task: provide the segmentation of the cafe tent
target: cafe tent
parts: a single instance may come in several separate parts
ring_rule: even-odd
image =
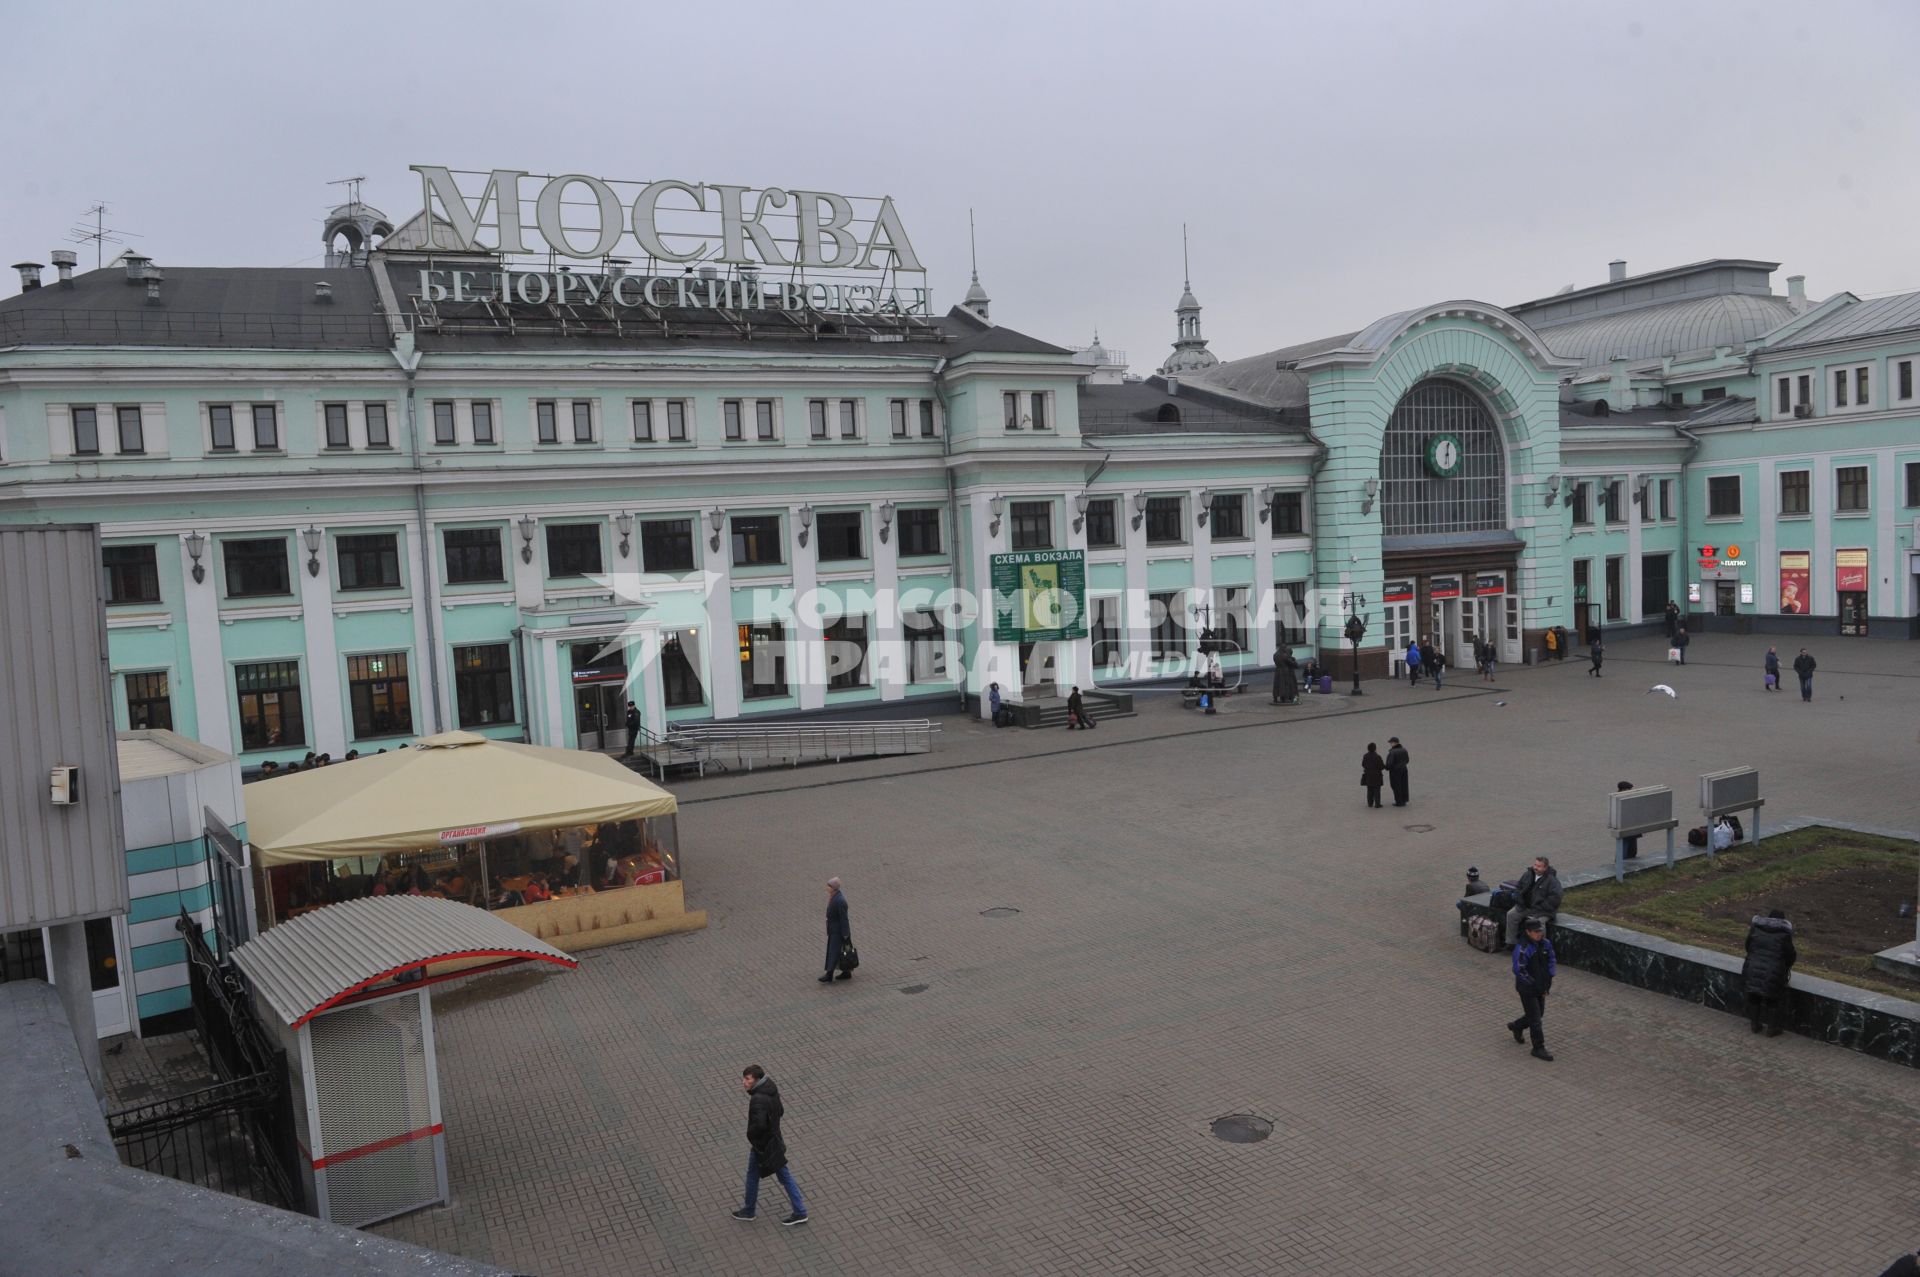
[[[674,796],[605,755],[506,742],[458,731],[424,738],[413,746],[248,785],[244,791],[248,838],[264,867],[348,857],[412,852],[427,847],[508,834],[669,815],[678,807]]]

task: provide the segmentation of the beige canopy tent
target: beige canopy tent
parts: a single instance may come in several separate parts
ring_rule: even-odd
[[[412,747],[248,785],[244,791],[248,836],[263,867],[398,852],[484,839],[516,831],[533,831],[669,815],[677,810],[675,797],[610,758],[600,754],[496,741],[473,733],[450,732],[423,739]]]

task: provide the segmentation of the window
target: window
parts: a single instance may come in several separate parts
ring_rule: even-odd
[[[1738,518],[1741,513],[1741,501],[1740,480],[1738,476],[1716,476],[1708,479],[1708,518]]]
[[[1147,545],[1181,544],[1185,541],[1183,522],[1184,499],[1178,496],[1148,497],[1144,518]]]
[[[242,748],[248,750],[283,748],[303,745],[305,741],[298,661],[277,661],[234,666],[234,673]]]
[[[122,454],[140,454],[145,452],[141,409],[137,406],[121,406],[116,409],[116,416],[118,440],[118,451]]]
[[[1150,647],[1151,656],[1157,660],[1184,658],[1188,649],[1179,592],[1149,594],[1149,616],[1152,625]]]
[[[1906,497],[1905,504],[1909,507],[1920,506],[1920,462],[1910,462],[1905,465],[1906,489]]]
[[[448,529],[443,532],[447,584],[497,583],[506,580],[500,530],[496,528],[462,528]]]
[[[369,403],[364,406],[366,437],[366,447],[371,448],[387,448],[391,446],[388,421],[387,406],[383,403]]]
[[[1865,409],[1871,407],[1871,365],[1832,370],[1833,390],[1832,408],[1837,410],[1842,408]]]
[[[915,684],[950,680],[945,627],[939,615],[930,611],[913,611],[902,615],[909,652],[909,680]]]
[[[742,420],[742,403],[738,400],[725,400],[722,405],[725,436],[727,441],[739,441],[744,438]]]
[[[937,438],[937,426],[934,402],[930,399],[924,399],[919,402],[920,434],[922,438]]]
[[[1870,375],[1871,369],[1867,367],[1859,367],[1854,370],[1855,390],[1854,398],[1856,407],[1870,407]]]
[[[1588,483],[1577,481],[1572,484],[1570,496],[1570,503],[1572,510],[1572,521],[1575,526],[1591,525],[1592,518],[1588,492]]]
[[[899,556],[904,557],[922,557],[942,554],[940,514],[938,508],[900,508],[896,514],[899,542]]]
[[[1779,476],[1780,490],[1780,514],[1785,515],[1804,515],[1810,513],[1810,471],[1782,471]]]
[[[641,543],[644,567],[647,572],[662,573],[691,571],[694,567],[693,524],[691,519],[644,520],[641,525]]]
[[[1114,548],[1120,545],[1118,533],[1117,502],[1113,497],[1089,501],[1086,513],[1086,530],[1088,546],[1094,548]]]
[[[1869,489],[1868,468],[1864,466],[1835,468],[1837,508],[1839,512],[1863,512],[1869,510]]]
[[[841,439],[854,439],[859,438],[858,403],[852,400],[842,400],[839,405],[839,431]]]
[[[763,699],[788,695],[786,658],[783,626],[777,622],[761,625],[738,625],[738,644],[740,661],[743,667],[742,676],[743,699]]]
[[[1304,493],[1297,491],[1288,491],[1274,493],[1272,508],[1272,528],[1274,536],[1295,536],[1304,534]]]
[[[413,730],[406,653],[387,653],[372,655],[349,656],[347,660],[349,697],[354,739],[410,734]]]
[[[273,451],[280,449],[280,444],[276,406],[272,404],[255,404],[251,409],[254,441],[253,446],[255,451]]]
[[[1668,396],[1668,402],[1669,406],[1680,406],[1684,404],[1684,392],[1680,391],[1671,391]]]
[[[1778,376],[1775,380],[1775,416],[1811,415],[1811,374],[1804,373]]]
[[[331,449],[347,449],[350,445],[347,408],[345,404],[330,404],[323,405],[324,430],[324,447]]]
[[[1012,431],[1020,429],[1019,396],[1016,392],[1004,392],[1003,397],[1003,411],[1006,430]]]
[[[892,437],[897,439],[909,437],[908,401],[896,399],[889,402],[889,409]]]
[[[1850,379],[1847,370],[1835,370],[1833,374],[1833,408],[1840,408],[1848,406],[1848,394]]]
[[[1724,400],[1727,395],[1726,387],[1712,387],[1701,390],[1701,399],[1702,403]]]
[[[434,441],[436,445],[454,445],[457,441],[454,404],[450,401],[435,401],[432,406],[434,427]]]
[[[668,427],[668,441],[673,442],[683,442],[688,440],[688,406],[685,401],[673,400],[666,404]]]
[[[538,444],[549,445],[558,443],[556,404],[552,401],[539,401],[535,403],[536,421],[536,436]]]
[[[809,405],[809,415],[810,437],[817,440],[824,440],[828,438],[827,402],[823,400],[810,400]]]
[[[816,517],[817,556],[820,561],[856,560],[864,557],[862,530],[862,514],[858,511],[823,512]]]
[[[633,438],[634,442],[652,442],[654,438],[651,402],[645,401],[633,401],[632,406]]]
[[[457,647],[453,648],[453,669],[457,716],[460,727],[465,728],[512,722],[515,718],[510,647],[506,643]]]
[[[1660,479],[1658,483],[1658,516],[1661,521],[1672,521],[1675,517],[1673,499],[1673,489],[1674,479]]]
[[[222,545],[227,598],[239,598],[282,596],[292,593],[285,538],[261,538],[224,541]]]
[[[571,403],[573,441],[577,444],[589,444],[595,441],[591,401],[577,400]]]
[[[1108,668],[1122,664],[1124,660],[1124,644],[1119,624],[1120,600],[1117,596],[1101,596],[1089,600],[1092,611],[1090,629],[1093,664],[1099,668]]]
[[[1776,380],[1776,413],[1783,416],[1790,414],[1793,404],[1791,389],[1791,378],[1781,377]]]
[[[232,409],[230,405],[211,405],[209,409],[209,420],[212,451],[233,451],[236,447],[233,422]]]
[[[1622,482],[1616,479],[1608,481],[1601,491],[1602,508],[1605,524],[1619,524],[1622,520]]]
[[[128,673],[125,677],[125,694],[129,727],[134,730],[171,730],[173,726],[169,686],[169,674],[165,672]]]
[[[1277,642],[1281,649],[1303,646],[1308,642],[1305,610],[1306,582],[1301,581],[1275,583]]]
[[[470,404],[470,414],[473,443],[481,445],[490,445],[497,442],[492,414],[492,403],[484,401],[476,401]]]
[[[824,635],[829,690],[845,690],[867,686],[867,619],[863,617],[843,617],[826,625]]]
[[[1896,362],[1893,367],[1895,386],[1894,398],[1900,401],[1908,401],[1914,399],[1914,361],[1910,359]]]
[[[697,638],[694,630],[669,632],[663,636],[660,662],[665,708],[673,708],[704,705],[704,693],[694,658],[697,654]]]
[[[755,406],[757,438],[762,441],[773,441],[776,437],[775,403],[770,400],[759,400]]]
[[[339,576],[339,587],[342,591],[396,589],[401,585],[397,539],[393,533],[340,535],[336,540],[336,554]]]
[[[599,574],[602,570],[601,527],[597,523],[549,524],[546,529],[548,564],[548,576],[556,578]]]
[[[1244,507],[1245,498],[1240,494],[1216,494],[1211,498],[1209,524],[1214,540],[1240,540],[1246,538]]]
[[[1044,392],[1035,392],[1029,398],[1032,428],[1036,430],[1045,430],[1050,428],[1048,405],[1048,394]]]
[[[1604,583],[1605,595],[1605,616],[1608,621],[1617,621],[1623,619],[1623,597],[1622,580],[1624,559],[1618,555],[1606,558]]]
[[[780,516],[774,515],[756,516],[735,516],[730,521],[733,565],[738,566],[784,563]]]
[[[76,405],[70,409],[73,437],[73,451],[75,455],[97,455],[100,451],[96,408]]]
[[[160,599],[155,545],[103,546],[102,555],[107,601],[109,605],[157,603]]]
[[[1011,508],[1011,544],[1014,551],[1051,549],[1054,545],[1051,530],[1051,515],[1052,507],[1050,502],[1013,502]]]

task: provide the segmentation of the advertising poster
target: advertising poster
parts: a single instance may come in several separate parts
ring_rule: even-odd
[[[1807,612],[1810,600],[1810,552],[1781,552],[1779,571],[1780,599],[1780,614],[1802,615]]]
[[[1836,575],[1836,590],[1841,593],[1864,592],[1868,589],[1869,551],[1865,549],[1841,549],[1835,551]]]

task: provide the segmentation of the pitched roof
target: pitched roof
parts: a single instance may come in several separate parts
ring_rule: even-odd
[[[1583,367],[1603,366],[1614,358],[1638,359],[1671,356],[1723,346],[1739,347],[1782,325],[1795,315],[1789,298],[1732,293],[1681,300],[1612,313],[1601,317],[1554,322],[1538,326],[1536,331],[1554,354],[1579,360]]]
[[[1301,360],[1347,346],[1360,333],[1352,332],[1225,362],[1192,376],[1191,381],[1219,386],[1267,403],[1284,406],[1303,406],[1308,399],[1306,378],[1291,370],[1291,365]]]
[[[1158,376],[1141,381],[1109,384],[1086,383],[1080,387],[1079,418],[1083,435],[1188,434],[1266,434],[1297,433],[1297,428],[1284,419],[1280,411],[1217,392],[1182,377],[1178,394],[1170,394],[1166,379]]]
[[[124,269],[101,269],[78,275],[69,283],[55,282],[0,301],[0,345],[131,345],[207,348],[380,349],[392,344],[387,325],[380,314],[372,276],[363,268],[161,267],[160,301],[149,302],[145,283],[129,280]],[[331,284],[331,301],[316,300],[315,283]]]
[[[1849,304],[1822,318],[1815,320],[1783,342],[1769,348],[1777,351],[1878,334],[1920,329],[1920,292],[1909,292]]]

